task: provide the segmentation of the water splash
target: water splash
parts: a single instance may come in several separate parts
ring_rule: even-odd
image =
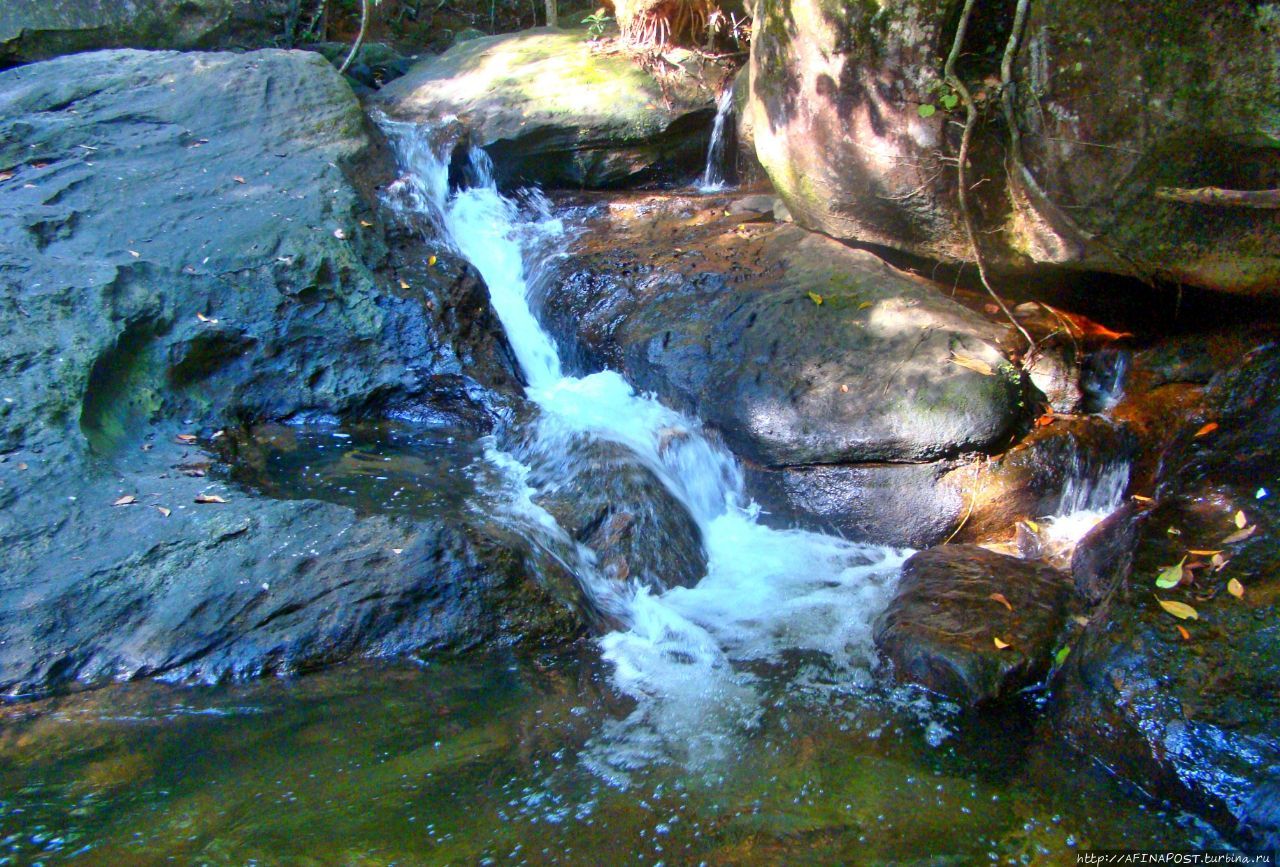
[[[717,192],[725,188],[726,182],[724,175],[726,131],[726,122],[733,112],[734,102],[734,90],[731,85],[723,91],[719,99],[713,125],[704,172],[698,190],[705,193]]]
[[[472,152],[472,186],[450,193],[447,159],[426,128],[383,121],[406,172],[389,193],[401,206],[427,216],[448,242],[480,272],[528,382],[527,396],[540,410],[533,447],[552,465],[569,452],[564,443],[585,435],[624,446],[646,465],[687,509],[703,532],[709,572],[697,585],[656,594],[643,587],[608,582],[595,571],[589,551],[580,557],[574,571],[588,598],[603,601],[626,627],[601,638],[616,688],[638,701],[630,716],[604,727],[585,757],[607,778],[620,783],[638,765],[671,760],[693,765],[723,760],[731,753],[736,736],[750,729],[761,713],[764,693],[747,664],[781,663],[789,653],[821,654],[849,682],[866,681],[872,660],[871,622],[889,601],[906,553],[798,530],[776,531],[758,523],[758,508],[744,496],[742,471],[731,454],[697,422],[635,391],[618,372],[604,371],[579,378],[564,376],[554,342],[540,326],[529,302],[546,276],[545,263],[563,244],[564,227],[539,196],[526,197],[523,206],[497,192],[486,156]],[[516,512],[562,551],[567,534],[557,535],[553,519],[534,505],[518,461],[509,455],[490,455],[511,478]],[[720,100],[726,114],[732,96]]]

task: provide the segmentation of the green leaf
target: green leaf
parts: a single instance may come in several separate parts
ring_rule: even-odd
[[[822,295],[812,291],[808,291],[807,294],[814,304],[820,306],[824,303],[824,299]]]
[[[1055,667],[1061,667],[1070,654],[1071,649],[1069,645],[1064,645],[1054,655]]]
[[[1157,587],[1163,589],[1169,589],[1178,586],[1182,579],[1183,571],[1183,567],[1187,559],[1185,555],[1178,564],[1168,567],[1161,571],[1155,582]]]
[[[921,118],[928,118],[932,116],[936,113],[936,107],[931,104],[923,104],[918,107],[918,113]]]
[[[950,110],[956,107],[959,102],[959,95],[952,93],[941,97],[940,102],[945,109]]]

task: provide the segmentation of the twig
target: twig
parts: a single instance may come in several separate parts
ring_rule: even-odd
[[[1241,207],[1261,209],[1280,209],[1280,189],[1260,190],[1232,190],[1215,187],[1207,187],[1190,189],[1162,187],[1155,190],[1155,197],[1162,200],[1201,205]]]
[[[1034,347],[1035,342],[1029,333],[1016,319],[990,282],[978,243],[968,203],[966,169],[973,130],[977,120],[978,113],[969,90],[956,74],[954,67],[960,53],[975,0],[966,0],[956,31],[952,46],[944,67],[944,76],[947,82],[960,96],[965,106],[966,116],[958,159],[958,186],[957,193],[962,219],[981,282],[992,298],[1017,331],[1021,333],[1030,347]],[[1023,9],[1028,0],[1019,0],[1019,10]]]
[[[340,67],[338,71],[341,74],[345,73],[356,56],[361,47],[364,40],[369,20],[370,10],[370,5],[373,0],[361,0],[361,19],[359,31],[350,52]]]

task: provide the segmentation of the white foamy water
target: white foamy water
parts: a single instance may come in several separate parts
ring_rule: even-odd
[[[616,372],[606,371],[583,377],[564,376],[553,339],[540,326],[528,301],[543,260],[556,254],[564,228],[536,195],[522,207],[497,192],[484,154],[473,154],[474,186],[449,193],[447,159],[437,153],[426,129],[386,123],[406,173],[391,192],[393,198],[430,217],[444,236],[484,276],[495,308],[528,381],[527,396],[540,408],[535,447],[552,461],[570,439],[586,435],[625,446],[650,468],[687,509],[702,530],[708,556],[708,574],[695,586],[657,594],[638,586],[620,586],[599,577],[588,554],[574,569],[588,596],[607,607],[628,628],[605,635],[600,642],[617,688],[638,700],[634,713],[603,731],[586,757],[606,776],[625,775],[627,769],[659,761],[712,762],[725,756],[735,734],[749,729],[761,714],[761,692],[743,664],[779,661],[790,651],[819,653],[842,671],[848,683],[866,682],[872,659],[871,621],[887,605],[906,553],[803,531],[770,529],[758,522],[758,509],[744,497],[741,470],[729,451],[702,431],[700,424],[637,392]],[[512,480],[516,511],[524,512],[538,532],[554,534],[548,514],[534,506],[515,458],[494,455]]]
[[[725,149],[725,126],[734,106],[734,91],[732,86],[728,86],[722,93],[718,103],[708,150],[706,164],[699,188],[703,193],[718,192],[726,186],[724,175]]]

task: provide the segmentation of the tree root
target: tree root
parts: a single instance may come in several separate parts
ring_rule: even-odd
[[[1155,198],[1163,200],[1198,205],[1242,207],[1260,209],[1280,209],[1280,189],[1262,190],[1232,190],[1215,187],[1196,188],[1192,189],[1162,187],[1155,190]]]
[[[967,165],[972,136],[978,115],[977,109],[968,88],[955,73],[955,65],[959,57],[975,0],[966,0],[958,24],[951,49],[944,66],[944,79],[960,97],[965,107],[966,115],[958,158],[958,200],[962,219],[981,282],[986,290],[1013,326],[1027,341],[1029,349],[1034,348],[1035,342],[1029,333],[1013,315],[990,281],[979,245],[968,201]],[[1025,13],[1026,0],[1019,0],[1019,9]]]

